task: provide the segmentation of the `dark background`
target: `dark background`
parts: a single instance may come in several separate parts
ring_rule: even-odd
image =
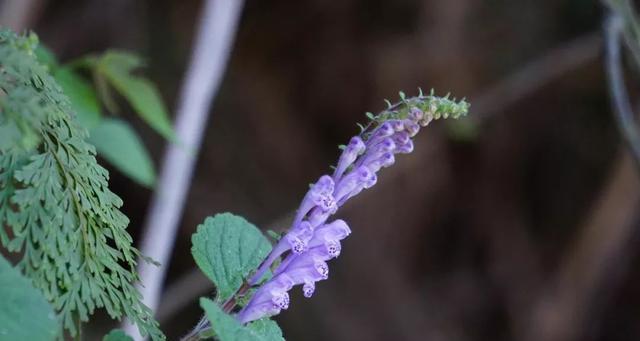
[[[471,102],[470,118],[456,123],[437,121],[417,137],[415,151],[380,174],[378,185],[351,201],[339,214],[353,229],[340,258],[331,262],[331,279],[319,284],[314,298],[306,299],[295,289],[290,309],[277,317],[288,340],[640,340],[640,266],[637,210],[640,196],[637,174],[625,151],[611,114],[603,68],[601,26],[604,10],[598,1],[566,0],[420,1],[416,0],[246,1],[229,67],[214,103],[171,263],[160,313],[162,328],[172,340],[188,331],[201,315],[196,298],[211,291],[196,271],[190,252],[190,236],[205,217],[225,210],[242,215],[259,226],[282,231],[310,182],[329,169],[340,153],[336,147],[358,131],[354,123],[365,121],[364,112],[384,109],[383,98],[396,98],[399,90],[415,95],[419,87],[466,98]],[[147,75],[158,85],[170,109],[174,109],[202,4],[198,1],[35,0],[26,27],[33,28],[62,61],[114,47],[136,51],[148,59]],[[125,200],[124,212],[131,218],[130,231],[138,240],[151,193],[112,169],[111,188]],[[130,112],[125,112],[159,164],[166,142]],[[99,331],[112,327],[107,317],[100,313],[89,328]],[[637,81],[631,68],[627,77],[632,91]]]

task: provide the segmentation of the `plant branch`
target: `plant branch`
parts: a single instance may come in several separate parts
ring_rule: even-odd
[[[140,262],[139,271],[142,285],[137,286],[144,298],[144,303],[154,311],[157,308],[178,225],[184,208],[184,202],[191,180],[196,159],[201,143],[208,116],[211,102],[218,90],[228,61],[243,4],[243,0],[207,0],[205,3],[191,60],[181,91],[179,104],[177,110],[175,127],[179,145],[169,145],[165,155],[157,189],[154,193],[143,232],[143,239],[140,250],[143,254],[161,263],[162,267],[156,267],[144,261]],[[129,334],[137,335],[130,324],[124,327]]]

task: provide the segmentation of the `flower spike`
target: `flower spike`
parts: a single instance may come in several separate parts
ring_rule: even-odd
[[[279,242],[249,281],[249,285],[255,285],[278,257],[285,256],[273,273],[273,277],[259,288],[246,306],[237,314],[237,318],[242,324],[276,314],[288,308],[289,300],[288,292],[293,286],[301,285],[304,297],[311,297],[315,291],[317,282],[328,278],[329,272],[327,261],[339,256],[342,250],[341,242],[352,232],[347,223],[339,219],[327,223],[328,219],[347,201],[361,192],[374,186],[378,179],[377,173],[383,168],[388,167],[395,163],[395,154],[403,154],[412,153],[414,146],[412,138],[425,126],[435,119],[451,117],[456,118],[467,113],[469,105],[466,101],[455,102],[447,98],[434,97],[433,92],[426,96],[421,91],[418,97],[408,98],[401,92],[401,101],[395,104],[387,102],[388,109],[376,115],[366,115],[371,120],[367,126],[362,126],[360,134],[352,138],[348,145],[341,147],[342,151],[332,176],[324,175],[311,187],[303,199],[294,219],[291,229]]]

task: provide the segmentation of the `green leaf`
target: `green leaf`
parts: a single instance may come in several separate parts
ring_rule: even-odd
[[[98,154],[120,171],[135,181],[147,187],[152,187],[155,182],[156,176],[152,161],[147,150],[138,136],[128,123],[118,119],[104,119],[91,131],[89,141],[96,147]]]
[[[102,340],[105,341],[133,341],[133,338],[126,334],[123,330],[117,329],[112,329],[108,334],[104,336]]]
[[[90,130],[98,125],[101,118],[101,114],[97,96],[90,83],[83,78],[71,68],[67,67],[63,67],[57,69],[53,75],[55,80],[62,88],[71,102],[71,107],[81,125]]]
[[[139,278],[136,267],[140,252],[134,247],[132,238],[126,230],[129,220],[119,209],[123,203],[108,187],[109,173],[96,162],[94,147],[87,142],[87,131],[72,117],[71,103],[45,67],[36,60],[33,51],[37,42],[35,35],[19,36],[8,30],[0,29],[0,90],[0,125],[25,127],[39,138],[37,148],[24,150],[18,140],[0,152],[0,230],[0,244],[10,252],[14,252],[21,271],[52,305],[57,315],[59,329],[68,331],[61,338],[77,337],[79,323],[86,322],[97,309],[104,310],[112,319],[120,319],[125,316],[137,324],[141,334],[155,340],[165,339],[152,315],[151,310],[143,304],[135,285]],[[4,298],[0,296],[0,306],[4,304]]]
[[[53,310],[40,291],[33,287],[30,280],[25,277],[4,258],[0,255],[0,295],[2,302],[0,306],[0,339],[5,340],[54,340],[58,333],[59,323]]]
[[[246,326],[242,326],[235,318],[223,312],[221,308],[212,301],[206,298],[200,298],[200,306],[203,308],[215,334],[220,341],[284,341],[281,331],[277,323],[269,319],[262,319],[251,323]]]
[[[199,225],[197,231],[192,237],[192,254],[197,264],[206,276],[216,285],[218,294],[217,299],[220,303],[227,299],[242,285],[243,281],[261,262],[271,250],[271,245],[257,228],[243,218],[229,213],[223,213],[206,219],[203,224]]]
[[[104,53],[99,62],[103,64],[126,73],[130,73],[136,69],[145,66],[144,60],[136,54],[125,51],[119,50],[109,50]]]
[[[264,318],[248,324],[246,327],[254,331],[254,333],[260,336],[259,340],[270,341],[284,341],[284,337],[280,328],[276,322],[268,318]]]
[[[167,110],[155,85],[145,78],[130,74],[132,70],[143,65],[142,60],[135,55],[119,52],[112,51],[107,53],[101,59],[98,65],[98,72],[104,76],[120,94],[124,96],[140,117],[159,133],[170,141],[175,141],[176,139]]]

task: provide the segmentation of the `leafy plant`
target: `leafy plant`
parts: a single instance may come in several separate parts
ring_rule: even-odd
[[[81,322],[87,321],[96,308],[104,308],[113,319],[127,316],[137,324],[142,334],[149,335],[155,340],[165,339],[149,309],[142,303],[134,285],[138,278],[135,267],[139,252],[132,245],[132,238],[126,231],[128,218],[118,210],[123,201],[108,189],[108,172],[96,163],[94,147],[86,141],[87,132],[73,117],[71,103],[57,83],[35,57],[37,39],[36,35],[18,36],[6,29],[0,32],[0,132],[2,137],[0,147],[0,239],[4,248],[21,256],[17,266],[53,306],[64,329],[72,335],[78,335]]]
[[[121,121],[102,117],[97,98],[101,97],[106,107],[116,111],[108,83],[122,94],[152,127],[169,139],[174,139],[156,92],[147,80],[131,74],[142,63],[133,55],[111,51],[100,57],[88,56],[75,64],[93,70],[98,93],[70,66],[57,66],[50,54],[40,51],[40,58],[50,66],[45,67],[36,60],[36,35],[18,36],[4,29],[0,34],[0,220],[0,241],[8,251],[16,253],[19,260],[15,268],[0,258],[0,280],[9,304],[0,309],[0,317],[9,316],[0,325],[20,337],[65,338],[63,330],[79,339],[80,326],[98,308],[105,308],[112,318],[127,316],[137,324],[142,334],[157,340],[165,339],[150,311],[142,302],[133,284],[139,279],[135,271],[136,259],[141,256],[126,229],[129,220],[119,210],[123,201],[108,189],[108,172],[96,163],[94,146],[87,142],[89,128],[96,144],[110,147],[102,151],[106,159],[113,158],[125,172],[135,172],[125,166],[136,157],[117,152],[138,145],[136,153],[145,153],[129,126]],[[367,112],[369,122],[345,145],[331,174],[323,175],[308,189],[287,232],[276,236],[273,247],[259,229],[241,217],[226,213],[207,218],[192,237],[192,253],[196,263],[217,288],[216,299],[201,298],[200,305],[206,314],[185,340],[194,340],[214,337],[221,341],[283,341],[282,331],[272,317],[289,307],[289,291],[295,286],[302,286],[304,297],[312,297],[317,282],[328,279],[329,270],[327,262],[341,254],[341,241],[352,232],[344,220],[329,220],[345,202],[375,185],[379,171],[394,164],[396,155],[412,153],[414,147],[412,138],[433,120],[466,115],[469,105],[465,102],[420,92],[419,96],[408,98],[401,92],[399,101],[376,115]],[[124,341],[132,339],[121,330],[113,330],[103,338],[107,341]],[[24,315],[33,310],[38,329],[24,331]],[[47,73],[52,70],[63,88]],[[71,101],[63,92],[64,87],[72,94]]]
[[[41,46],[36,49],[37,56],[49,69],[57,82],[68,96],[79,123],[89,131],[89,142],[95,146],[99,155],[121,172],[136,182],[147,187],[152,187],[156,179],[156,173],[149,153],[133,128],[124,120],[107,117],[103,114],[102,106],[111,114],[118,114],[120,110],[114,97],[112,89],[116,90],[122,97],[128,101],[136,113],[155,130],[170,141],[176,141],[167,110],[154,84],[147,79],[134,73],[138,69],[144,66],[143,60],[135,54],[117,50],[109,50],[99,55],[89,55],[63,65],[58,64],[55,57],[47,48]],[[83,71],[90,71],[94,82],[88,81],[83,75]]]
[[[418,97],[408,98],[401,91],[400,102],[393,104],[387,101],[387,109],[376,115],[367,112],[368,124],[360,126],[360,133],[352,138],[347,145],[339,146],[342,151],[332,174],[323,175],[309,189],[297,210],[289,231],[284,236],[276,238],[276,244],[272,247],[258,229],[241,217],[226,213],[207,218],[192,237],[192,253],[198,266],[216,286],[217,291],[215,301],[203,297],[199,302],[206,314],[196,326],[183,340],[197,340],[214,337],[221,341],[245,340],[276,341],[283,340],[280,328],[270,317],[278,314],[289,307],[289,291],[295,286],[302,286],[304,297],[312,297],[317,282],[328,279],[329,270],[327,262],[341,254],[341,241],[350,234],[351,230],[345,221],[339,219],[328,221],[346,201],[376,184],[378,171],[395,163],[395,155],[412,153],[414,147],[412,138],[433,120],[466,115],[469,107],[468,103],[434,96],[433,92],[425,97],[420,90]]]
[[[42,295],[42,293],[33,287],[30,280],[24,276],[8,262],[5,258],[0,256],[0,294],[3,304],[0,305],[0,335],[3,339],[8,338],[15,340],[45,340],[55,338],[59,333],[59,325],[57,321],[52,307]]]

